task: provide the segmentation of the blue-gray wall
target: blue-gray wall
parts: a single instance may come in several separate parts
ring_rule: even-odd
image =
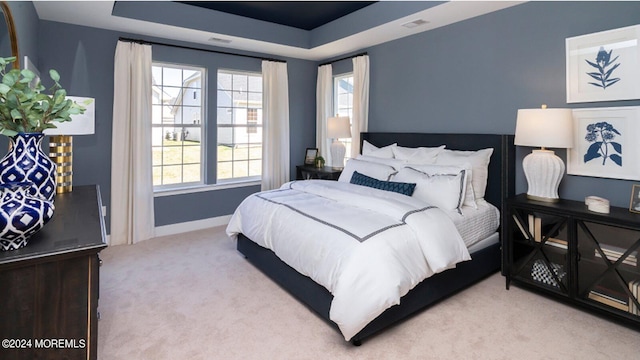
[[[370,57],[370,94],[369,131],[493,133],[514,134],[517,108],[536,108],[543,104],[553,107],[595,107],[640,105],[640,101],[628,101],[570,104],[566,103],[565,72],[565,38],[632,25],[640,24],[640,2],[531,2],[366,49]],[[566,175],[559,189],[561,197],[582,201],[586,195],[597,195],[610,199],[613,205],[628,207],[632,182],[628,181]],[[526,192],[527,186],[520,164],[522,159],[532,148],[518,147],[517,192]],[[557,154],[566,160],[566,152],[558,149]]]
[[[514,133],[516,109],[537,107],[544,103],[552,107],[588,107],[640,105],[640,101],[631,101],[566,105],[564,38],[640,23],[640,2],[530,2],[518,6],[363,50],[369,53],[371,66],[370,131]],[[113,92],[113,58],[118,36],[139,38],[135,35],[46,21],[33,21],[35,12],[31,3],[26,4],[14,17],[19,28],[20,44],[34,57],[41,72],[54,68],[62,74],[62,83],[71,94],[96,97],[96,135],[74,137],[74,184],[100,184],[105,205],[110,205],[111,127]],[[315,144],[315,87],[317,62],[286,58],[289,70],[291,135],[291,176],[295,174],[295,165],[302,162],[304,149]],[[257,191],[257,186],[156,198],[156,226],[228,215],[247,194]],[[632,182],[566,175],[560,189],[561,197],[581,200],[587,195],[598,195],[611,199],[613,205],[627,207]],[[210,72],[209,81],[219,66],[259,71],[259,61],[240,57],[154,46],[154,59],[207,66]],[[343,73],[351,70],[350,60],[334,63],[334,72]],[[526,181],[519,166],[518,171],[517,192],[526,192]],[[532,149],[518,148],[519,161]],[[210,92],[209,107],[215,103],[214,92]],[[6,148],[6,139],[0,139],[0,147]]]
[[[52,68],[58,70],[62,77],[60,81],[70,94],[94,97],[96,101],[96,131],[94,135],[74,137],[74,185],[97,184],[101,186],[104,204],[110,206],[111,133],[113,93],[113,60],[118,37],[141,38],[135,35],[41,20],[39,26],[39,50],[42,55],[38,66],[41,71]],[[315,62],[303,60],[284,58],[287,62],[290,88],[290,116],[291,176],[295,178],[295,165],[302,161],[305,149],[315,142]],[[200,192],[192,194],[155,197],[155,222],[157,226],[204,219],[231,214],[237,205],[248,195],[259,190],[259,185],[231,189]],[[153,59],[157,61],[173,62],[206,67],[208,71],[208,83],[216,85],[215,77],[218,68],[261,72],[261,61],[257,59],[163,46],[153,45]],[[215,125],[216,91],[209,91],[208,102],[209,121]],[[216,158],[215,147],[208,149],[209,164],[213,164]],[[214,126],[208,126],[209,139],[216,139]],[[162,39],[143,37],[147,40],[171,43]],[[213,166],[206,175],[213,179]],[[259,56],[267,56],[263,54],[252,54]]]

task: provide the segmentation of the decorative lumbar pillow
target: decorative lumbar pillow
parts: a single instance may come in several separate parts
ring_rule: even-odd
[[[472,167],[472,183],[476,201],[484,198],[487,183],[488,173],[488,167],[493,150],[493,147],[476,151],[461,151],[444,149],[438,156],[436,160],[436,164],[447,165],[462,165],[468,162]]]
[[[415,189],[416,185],[415,183],[408,183],[387,181],[383,181],[372,178],[355,171],[352,176],[350,183],[358,185],[365,186],[382,190],[394,192],[409,196],[413,196],[412,195]]]
[[[416,187],[412,196],[415,198],[445,210],[457,210],[459,213],[463,203],[465,190],[465,169],[457,172],[430,175],[406,166],[393,176],[393,181],[416,183]]]
[[[353,159],[349,159],[346,164],[341,174],[338,179],[338,181],[345,182],[350,182],[352,176],[355,171],[357,171],[368,176],[376,179],[385,181],[389,180],[390,176],[396,172],[395,168],[391,166],[383,164]]]
[[[392,148],[398,145],[396,143],[380,148],[375,146],[371,144],[365,140],[363,140],[362,151],[362,155],[368,156],[372,156],[380,158],[385,158],[389,159],[393,158],[393,153]]]
[[[406,147],[396,146],[392,148],[394,158],[403,160],[407,163],[412,164],[435,164],[438,155],[445,147],[445,145],[437,147],[424,147],[412,148]]]

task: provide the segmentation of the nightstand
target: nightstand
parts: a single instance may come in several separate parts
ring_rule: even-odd
[[[507,290],[512,282],[625,323],[640,329],[640,265],[638,258],[640,251],[640,215],[619,207],[611,207],[609,215],[589,211],[583,202],[566,200],[551,203],[529,200],[524,193],[507,200],[506,233],[503,245],[503,273],[506,277]]]
[[[297,165],[296,168],[296,180],[320,179],[333,180],[338,180],[339,177],[343,169],[334,169],[330,166],[326,166],[319,168],[312,165]]]

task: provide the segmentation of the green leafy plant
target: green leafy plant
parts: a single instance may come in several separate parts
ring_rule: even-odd
[[[46,89],[32,71],[25,69],[21,70],[17,69],[6,70],[7,65],[15,61],[15,57],[0,58],[0,75],[2,79],[0,86],[0,134],[7,136],[13,136],[19,133],[37,133],[49,128],[56,128],[54,122],[60,122],[71,121],[71,115],[84,114],[85,108],[81,105],[67,98],[66,90],[59,85],[60,75],[56,70],[50,70],[49,75],[55,84],[45,93]]]
[[[325,163],[325,159],[321,156],[316,156],[315,159],[315,163],[317,167],[323,167]]]

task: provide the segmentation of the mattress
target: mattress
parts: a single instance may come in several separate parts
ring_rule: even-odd
[[[494,206],[489,203],[485,202],[478,205],[477,209],[470,206],[464,206],[460,215],[457,211],[445,212],[453,221],[455,226],[458,230],[467,248],[469,248],[480,241],[494,234],[498,228],[500,219],[499,214],[499,210]]]
[[[495,232],[485,238],[480,240],[467,248],[473,258],[475,252],[479,251],[492,245],[499,243],[500,239],[500,235],[499,232]]]

